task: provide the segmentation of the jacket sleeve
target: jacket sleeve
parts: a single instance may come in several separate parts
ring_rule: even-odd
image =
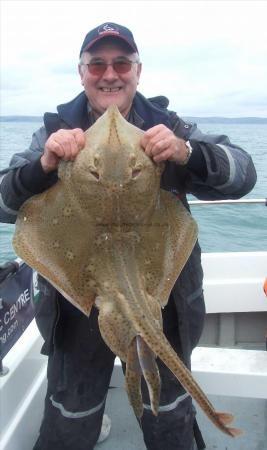
[[[15,223],[17,214],[19,209],[25,201],[33,195],[40,193],[56,182],[57,178],[57,173],[47,174],[44,173],[40,162],[47,136],[44,126],[34,133],[29,149],[21,153],[14,154],[10,162],[10,166],[0,172],[0,222],[9,223]]]
[[[238,146],[230,142],[229,138],[224,135],[205,134],[200,131],[195,124],[190,124],[179,119],[179,125],[174,131],[176,135],[190,141],[193,151],[187,166],[179,166],[169,162],[165,177],[166,181],[170,177],[171,188],[174,189],[179,185],[178,178],[182,175],[187,180],[186,185],[186,191],[192,194],[201,200],[232,199],[240,198],[250,192],[254,186],[257,178],[255,168],[251,157],[248,153]]]

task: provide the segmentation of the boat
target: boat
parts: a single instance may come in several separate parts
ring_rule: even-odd
[[[233,412],[236,417],[235,426],[244,430],[244,435],[235,439],[225,436],[213,426],[198,408],[198,421],[207,445],[207,449],[230,450],[267,450],[267,297],[264,288],[267,276],[267,251],[245,252],[203,253],[202,258],[204,273],[204,286],[207,316],[204,331],[198,346],[192,353],[192,372],[199,383],[218,410]],[[36,285],[36,274],[22,261],[18,259],[10,265],[6,281],[21,274],[26,283],[16,294],[14,301],[15,307],[6,310],[0,293],[0,334],[2,344],[0,356],[4,346],[17,332],[17,337],[0,362],[0,423],[1,427],[0,450],[30,450],[36,441],[42,417],[46,387],[46,376],[47,358],[40,354],[42,339],[34,320],[32,302],[38,293]],[[142,436],[123,387],[124,382],[119,359],[116,359],[105,410],[112,422],[110,436],[96,447],[102,450],[145,450]],[[23,303],[24,308],[28,308],[26,321],[21,325],[15,317]],[[3,338],[4,313],[7,324],[5,342]]]

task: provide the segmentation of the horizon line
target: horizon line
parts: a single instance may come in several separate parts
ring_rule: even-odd
[[[239,116],[235,115],[235,116],[214,115],[203,115],[199,116],[195,114],[179,114],[180,117],[191,117],[202,118],[206,118],[235,119],[262,119],[266,120],[267,116]],[[14,113],[16,114],[5,114],[1,115],[0,113],[0,118],[22,117],[24,117],[43,118],[43,114],[39,115],[40,114],[35,115],[31,114],[18,114]]]

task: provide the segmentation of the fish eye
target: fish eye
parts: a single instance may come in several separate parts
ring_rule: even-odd
[[[89,171],[92,176],[98,181],[99,181],[100,177],[100,176],[97,170],[96,169],[95,165],[90,165],[88,168]]]
[[[140,175],[141,171],[141,169],[135,168],[137,169],[133,169],[132,172],[132,178],[135,179]]]

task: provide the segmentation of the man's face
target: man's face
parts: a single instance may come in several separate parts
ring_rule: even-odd
[[[92,108],[97,115],[102,115],[111,104],[116,104],[124,117],[127,115],[131,107],[132,101],[136,91],[141,71],[141,64],[132,64],[129,72],[123,73],[117,73],[112,65],[108,65],[104,73],[100,75],[95,75],[89,72],[87,65],[79,65],[79,72],[81,77],[81,81]],[[98,46],[90,50],[90,52],[85,52],[82,56],[82,60],[84,64],[95,62],[104,62],[108,64],[118,60],[125,59],[133,61],[137,61],[138,54],[132,53],[131,55],[127,49],[115,42],[109,43],[99,43]]]

